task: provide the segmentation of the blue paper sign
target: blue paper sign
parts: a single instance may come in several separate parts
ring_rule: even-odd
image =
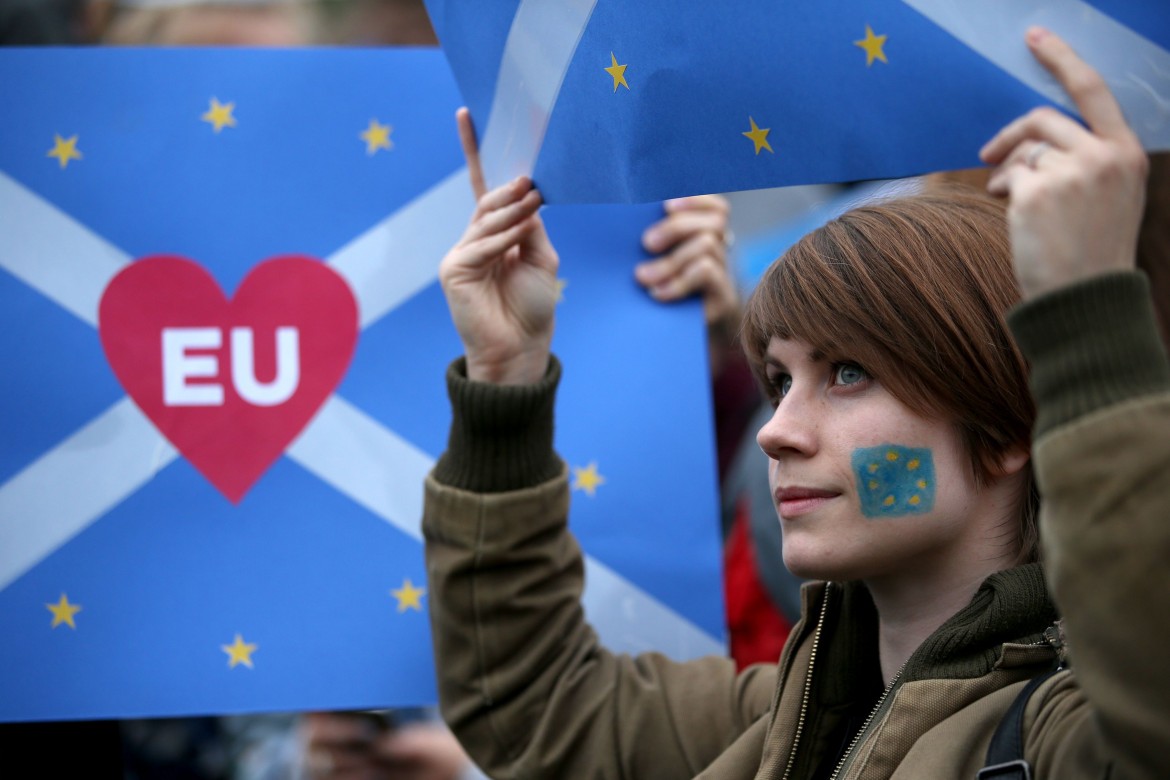
[[[356,709],[427,704],[435,698],[420,531],[422,480],[445,445],[449,416],[443,371],[461,350],[436,280],[438,262],[465,227],[473,206],[452,117],[461,100],[441,54],[434,50],[327,51],[68,49],[0,51],[0,365],[0,691],[0,721],[140,717],[310,709]],[[588,556],[587,614],[616,650],[659,648],[680,658],[721,651],[723,634],[716,487],[702,317],[697,303],[668,307],[652,302],[632,280],[643,228],[662,215],[660,206],[549,208],[546,222],[562,256],[563,291],[554,348],[566,365],[558,411],[557,447],[573,471],[573,523]]]
[[[484,134],[483,151],[489,180],[498,182],[522,172],[531,174],[548,202],[641,202],[674,196],[791,185],[892,178],[981,165],[976,152],[999,128],[1038,105],[1051,105],[1076,113],[1072,101],[1027,51],[1023,37],[1028,25],[1041,24],[1063,36],[1104,75],[1148,149],[1170,149],[1170,20],[1164,0],[832,0],[810,3],[745,0],[731,4],[697,0],[661,0],[633,3],[622,0],[427,0],[428,8],[461,88]]]

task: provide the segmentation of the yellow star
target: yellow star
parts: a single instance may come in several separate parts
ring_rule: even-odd
[[[866,38],[853,42],[855,46],[862,48],[866,53],[866,63],[867,67],[871,66],[874,60],[878,59],[888,64],[888,61],[883,50],[883,46],[887,39],[887,35],[875,35],[871,28],[867,23],[866,28]]]
[[[237,633],[232,645],[221,645],[221,649],[229,655],[229,668],[233,668],[242,663],[249,668],[254,668],[252,663],[251,654],[258,649],[257,645],[250,643],[245,643],[241,635]]]
[[[52,612],[54,617],[52,623],[51,628],[55,628],[63,623],[68,625],[70,628],[75,629],[74,615],[83,608],[79,605],[70,603],[67,598],[66,594],[62,593],[59,600],[56,604],[46,604],[46,608]]]
[[[625,78],[624,73],[628,65],[619,65],[614,54],[611,51],[611,66],[603,69],[613,78],[613,91],[616,93],[618,85],[625,86],[628,91],[630,88]]]
[[[410,579],[406,578],[401,589],[392,589],[391,594],[397,599],[398,603],[397,608],[400,613],[405,611],[410,608],[420,611],[422,610],[421,598],[426,594],[425,589],[415,587]]]
[[[222,104],[216,98],[212,96],[209,110],[201,117],[202,120],[212,124],[216,133],[220,132],[225,126],[231,127],[235,127],[237,123],[232,113],[234,109],[234,103],[231,102]]]
[[[392,126],[379,124],[376,119],[371,119],[368,128],[360,134],[361,139],[365,141],[367,145],[367,155],[374,155],[378,149],[390,150],[394,146],[389,137],[392,130]]]
[[[758,155],[761,149],[767,149],[770,153],[774,153],[767,139],[770,128],[759,128],[752,117],[748,116],[751,126],[751,130],[741,133],[753,141],[755,149],[755,154]]]
[[[571,487],[574,490],[583,490],[591,497],[595,495],[597,487],[605,483],[605,479],[597,470],[597,466],[596,462],[591,462],[587,467],[583,468],[573,467],[574,479]]]
[[[60,135],[54,134],[54,148],[47,153],[47,156],[57,158],[61,169],[66,168],[69,161],[74,159],[81,160],[83,155],[75,148],[79,137],[76,134],[68,139],[63,139]]]
[[[556,302],[559,303],[564,300],[564,293],[569,283],[567,279],[559,278],[555,280],[556,288]]]

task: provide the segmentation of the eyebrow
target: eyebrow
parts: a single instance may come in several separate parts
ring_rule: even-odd
[[[819,349],[814,348],[807,353],[807,357],[810,362],[817,363],[827,362],[827,358],[826,353]],[[764,362],[765,366],[773,366],[782,369],[787,369],[786,365],[781,361],[765,353]]]

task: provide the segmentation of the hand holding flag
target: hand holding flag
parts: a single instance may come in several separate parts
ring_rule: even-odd
[[[813,4],[744,0],[731,6],[700,0],[632,3],[609,0],[571,2],[426,0],[463,95],[484,132],[481,146],[490,183],[530,174],[548,203],[642,202],[684,195],[802,184],[893,178],[978,165],[977,148],[994,130],[1035,106],[1047,105],[1074,113],[1077,107],[1019,42],[1026,25],[1042,24],[1068,39],[1105,77],[1146,149],[1170,149],[1170,126],[1164,104],[1170,89],[1170,32],[1162,0],[987,0],[977,5],[946,0],[843,0]]]
[[[452,314],[452,318],[465,349],[469,379],[504,384],[521,384],[539,381],[547,368],[556,302],[558,258],[537,212],[543,201],[529,179],[523,176],[487,192],[470,115],[464,107],[457,114],[459,132],[477,205],[466,232],[441,262],[439,277]]]
[[[709,328],[714,327],[732,333],[739,313],[739,295],[727,266],[729,207],[728,201],[720,195],[698,195],[670,200],[665,203],[666,217],[648,228],[643,235],[643,246],[649,252],[659,256],[640,264],[635,270],[637,279],[657,301],[672,301],[699,294],[703,301],[705,318]]]
[[[1023,293],[1030,298],[1077,281],[1113,270],[1126,270],[1134,267],[1137,239],[1142,216],[1148,163],[1140,142],[1122,114],[1119,104],[1100,75],[1080,58],[1064,40],[1042,28],[1032,28],[1026,37],[1030,50],[1070,94],[1089,128],[1052,109],[1038,108],[1006,126],[980,151],[984,161],[997,166],[988,185],[993,194],[1010,197],[1009,218],[1014,262]]]

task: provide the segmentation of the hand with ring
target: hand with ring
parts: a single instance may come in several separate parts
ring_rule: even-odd
[[[1060,37],[1036,26],[1026,34],[1026,42],[1035,57],[1059,81],[1075,103],[1088,127],[1052,108],[1038,108],[1006,126],[980,150],[981,159],[994,167],[987,188],[992,194],[1009,197],[1008,217],[1014,262],[1023,295],[1027,299],[1095,275],[1134,267],[1138,232],[1142,218],[1148,162],[1138,138],[1128,126],[1117,102],[1100,75],[1080,58]]]

